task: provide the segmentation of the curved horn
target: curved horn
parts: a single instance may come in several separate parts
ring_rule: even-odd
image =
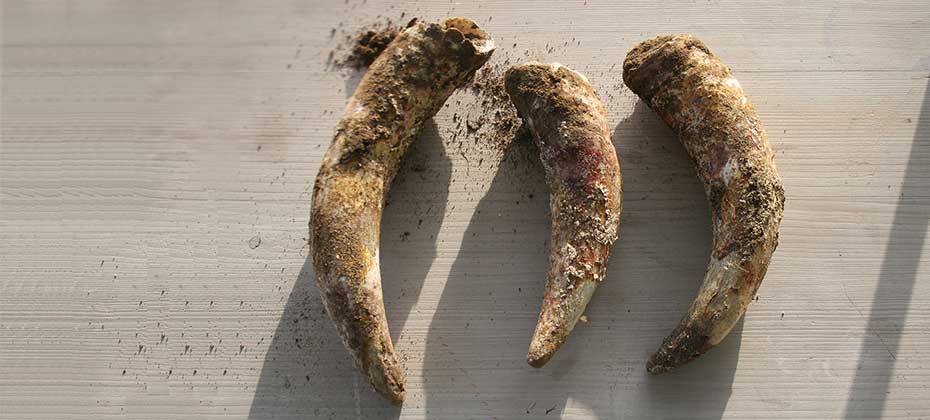
[[[641,43],[628,53],[623,66],[623,79],[627,86],[638,95],[676,132],[691,158],[702,181],[710,204],[714,230],[713,248],[703,284],[688,312],[647,363],[648,371],[655,374],[665,372],[696,358],[722,341],[741,317],[758,289],[778,241],[778,228],[784,208],[784,190],[774,164],[774,156],[758,116],[727,66],[711,53],[704,43],[690,35],[673,35],[654,38]]]
[[[584,76],[558,64],[527,63],[510,68],[505,74],[505,87],[512,101],[532,133],[539,150],[549,187],[552,225],[548,276],[544,300],[526,359],[531,366],[542,367],[562,345],[583,313],[597,286],[604,277],[611,248],[617,236],[621,207],[621,170],[610,136],[605,110],[593,88]]]
[[[471,21],[463,18],[453,18],[438,24],[410,23],[372,64],[349,101],[332,143],[324,158],[314,185],[310,225],[311,250],[317,283],[326,309],[356,364],[377,391],[396,404],[405,399],[405,378],[395,355],[386,320],[382,295],[379,262],[380,223],[386,195],[404,154],[421,130],[425,122],[437,112],[454,90],[466,84],[490,57],[494,47],[488,35]]]

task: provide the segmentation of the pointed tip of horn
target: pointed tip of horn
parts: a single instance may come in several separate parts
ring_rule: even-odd
[[[533,334],[527,356],[527,363],[534,367],[541,367],[549,361],[565,342],[584,312],[596,288],[598,283],[594,281],[587,281],[576,284],[573,288],[568,289],[547,285],[547,290],[536,327]]]
[[[549,320],[550,311],[546,310],[545,305],[540,315],[540,319],[532,336],[526,359],[528,364],[535,368],[541,368],[549,361],[560,347],[564,340],[567,334],[566,329],[561,326],[565,323],[561,319]]]
[[[375,390],[386,399],[396,406],[402,406],[406,397],[406,391],[405,387],[402,383],[398,386],[389,385],[381,386],[374,386]]]
[[[386,393],[382,393],[393,405],[398,406],[402,406],[405,400],[406,396],[406,390],[402,390],[398,392]]]
[[[657,352],[648,360],[646,366],[646,370],[651,374],[656,375],[664,373],[669,372],[673,367],[666,365],[659,354],[661,352]]]
[[[386,369],[377,373],[369,378],[375,390],[392,403],[398,406],[402,405],[406,397],[405,377],[399,367],[394,369]],[[384,375],[388,376],[385,379]]]
[[[396,405],[402,405],[406,396],[406,380],[404,372],[395,355],[392,348],[382,348],[381,352],[371,349],[364,354],[364,358],[356,361],[364,364],[362,369],[365,373],[372,387],[382,396]],[[388,341],[389,337],[386,336],[381,338],[390,345]]]
[[[646,369],[650,374],[657,375],[669,372],[683,365],[700,356],[702,352],[684,352],[679,348],[668,348],[664,347],[654,353],[647,362]]]
[[[574,326],[574,322],[553,315],[553,311],[544,308],[540,316],[540,320],[533,334],[527,355],[527,363],[531,366],[537,368],[543,367],[554,355],[565,341]]]
[[[669,372],[697,358],[703,354],[703,351],[689,351],[679,348],[666,349],[663,345],[663,348],[654,353],[647,362],[646,369],[650,374],[657,375]]]
[[[551,358],[557,349],[549,345],[547,349],[543,347],[545,346],[537,345],[535,339],[527,355],[527,363],[534,368],[542,368]]]
[[[398,406],[402,406],[406,397],[405,377],[401,374],[399,382],[393,383],[386,387],[386,389],[379,389],[379,392],[394,405]]]
[[[661,346],[649,359],[646,366],[648,372],[655,375],[669,372],[697,358],[714,346],[705,331],[689,322],[684,320],[673,333],[664,340]]]

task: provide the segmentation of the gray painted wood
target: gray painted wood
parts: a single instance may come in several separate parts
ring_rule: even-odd
[[[2,82],[0,157],[0,418],[285,418],[785,418],[930,418],[930,247],[926,246],[930,208],[930,8],[924,0],[881,2],[582,2],[420,2],[336,1],[64,2],[7,0],[2,3]],[[546,189],[531,151],[519,145],[502,154],[453,137],[453,115],[476,101],[470,93],[458,92],[419,139],[393,189],[383,225],[384,292],[392,334],[408,374],[408,401],[401,411],[384,403],[354,369],[323,310],[305,257],[309,196],[318,165],[358,75],[331,69],[326,57],[341,41],[330,37],[331,28],[354,29],[380,15],[400,20],[401,13],[433,20],[455,15],[469,16],[488,29],[501,47],[495,59],[560,61],[588,75],[605,101],[624,171],[624,214],[609,272],[581,324],[552,362],[538,371],[523,362],[543,290],[548,230]],[[766,123],[788,195],[779,248],[756,301],[741,324],[719,348],[673,375],[647,377],[644,361],[687,308],[702,277],[710,239],[709,213],[686,156],[669,130],[622,85],[619,64],[628,48],[644,38],[667,32],[695,32],[732,68]]]

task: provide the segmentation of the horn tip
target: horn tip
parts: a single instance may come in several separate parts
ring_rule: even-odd
[[[535,368],[541,368],[550,360],[556,350],[552,349],[547,350],[540,348],[537,346],[533,345],[527,355],[527,363],[531,366]]]
[[[689,342],[677,342],[673,339],[674,335],[666,340],[660,349],[655,352],[649,359],[646,365],[647,371],[651,374],[657,375],[671,371],[699,357],[714,346],[707,341],[707,337],[695,334],[685,334],[684,337],[696,337]]]
[[[406,396],[406,390],[397,393],[393,393],[387,396],[391,403],[396,406],[402,406],[405,400]]]
[[[370,383],[377,392],[392,403],[398,406],[402,405],[406,397],[406,379],[404,374],[393,353],[381,354],[376,355],[375,362],[370,365],[367,370],[367,375]]]
[[[393,384],[376,385],[375,388],[380,394],[396,406],[402,406],[406,397],[406,390],[403,383],[395,383]]]
[[[647,362],[646,367],[647,372],[653,375],[657,375],[668,372],[673,368],[657,360],[657,355],[653,355]]]

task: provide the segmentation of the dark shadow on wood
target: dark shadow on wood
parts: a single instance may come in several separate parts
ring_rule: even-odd
[[[673,373],[646,378],[645,362],[686,311],[700,286],[711,248],[710,216],[703,190],[680,143],[651,110],[639,103],[633,114],[618,125],[613,136],[624,171],[624,197],[620,236],[613,251],[607,275],[586,311],[591,322],[578,325],[563,347],[545,367],[536,370],[525,363],[527,347],[538,315],[546,279],[549,234],[548,193],[536,147],[526,140],[512,144],[470,221],[428,331],[423,368],[426,417],[449,419],[486,418],[553,418],[590,413],[599,418],[692,418],[719,419],[726,407],[740,350],[741,323],[717,349]]]
[[[879,282],[875,291],[864,338],[860,351],[859,361],[845,412],[845,419],[882,418],[890,384],[893,377],[901,336],[918,271],[930,221],[930,86],[925,94],[916,129],[879,277]]]
[[[417,302],[432,264],[424,261],[433,261],[437,254],[437,239],[449,200],[449,188],[452,175],[452,162],[448,155],[436,124],[430,119],[421,136],[411,147],[391,187],[382,221],[381,232],[381,248],[382,290],[385,301],[398,308],[387,313],[392,339],[398,352],[406,347],[398,342],[413,308]]]
[[[324,310],[315,281],[309,256],[289,296],[264,362],[249,415],[250,419],[360,418],[371,419],[397,419],[401,408],[393,406],[375,392],[355,367]],[[383,291],[390,330],[399,357],[403,358],[403,345],[397,341],[416,301],[436,251],[435,241],[445,210],[452,164],[446,154],[435,123],[431,120],[426,126],[420,139],[414,142],[393,184],[382,221],[381,260]]]
[[[533,387],[527,387],[526,378],[535,374],[525,362],[526,351],[539,306],[545,277],[549,229],[548,212],[548,193],[537,151],[527,140],[516,141],[506,150],[488,190],[481,198],[469,222],[428,330],[424,353],[425,413],[427,418],[459,419],[474,418],[514,418],[528,414],[521,409],[530,406]],[[500,413],[500,400],[514,395],[493,395],[494,390],[525,390],[525,398],[516,398],[506,403],[513,411]],[[541,401],[532,413],[538,413],[562,401],[557,401],[544,408]]]

